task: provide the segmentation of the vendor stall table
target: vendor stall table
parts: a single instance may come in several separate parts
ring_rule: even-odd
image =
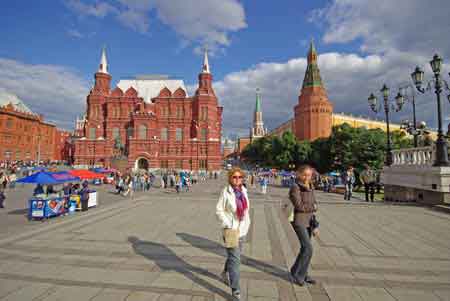
[[[42,219],[49,218],[54,216],[58,216],[67,212],[66,203],[69,200],[65,197],[47,197],[43,198],[33,198],[29,200],[29,204],[28,219]]]

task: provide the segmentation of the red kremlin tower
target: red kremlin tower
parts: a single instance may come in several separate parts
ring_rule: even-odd
[[[307,59],[307,67],[301,91],[298,102],[294,109],[295,118],[294,119],[294,127],[295,136],[300,140],[314,140],[318,138],[330,136],[332,127],[332,121],[333,105],[329,100],[321,79],[320,72],[317,63],[317,53],[313,41],[311,41]]]
[[[189,97],[182,80],[159,75],[141,76],[131,79],[121,79],[112,91],[110,87],[112,78],[109,73],[105,50],[103,48],[99,69],[95,75],[95,83],[87,98],[87,109],[85,117],[77,121],[76,138],[74,142],[74,164],[80,166],[90,166],[97,165],[109,167],[120,157],[122,162],[126,162],[128,169],[154,169],[219,170],[222,164],[221,147],[222,112],[212,86],[212,80],[207,53],[205,52],[202,70],[199,76],[199,84],[194,96]]]

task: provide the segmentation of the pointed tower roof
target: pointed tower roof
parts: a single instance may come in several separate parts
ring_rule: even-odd
[[[205,46],[204,57],[202,69],[202,73],[210,73],[210,70],[208,58],[208,51],[206,47]]]
[[[320,71],[318,67],[317,60],[317,52],[314,44],[314,40],[312,39],[311,38],[310,46],[307,57],[307,61],[308,63],[303,83],[303,88],[310,87],[322,87],[322,80],[320,75]]]
[[[256,97],[255,112],[261,112],[261,99],[260,90],[258,87],[256,90]]]
[[[103,47],[101,55],[101,58],[98,72],[99,72],[103,73],[108,74],[108,70],[107,72],[108,67],[106,55],[106,51],[105,47]]]

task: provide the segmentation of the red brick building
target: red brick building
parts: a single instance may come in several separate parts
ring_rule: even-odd
[[[209,68],[208,57],[205,51],[202,70],[198,77],[198,87],[193,96],[188,96],[182,80],[172,79],[166,76],[144,76],[119,81],[114,89],[110,87],[112,78],[108,71],[105,51],[103,49],[99,71],[95,75],[95,83],[87,98],[87,109],[85,119],[77,122],[76,134],[81,137],[74,139],[74,165],[97,165],[110,166],[115,153],[115,145],[118,140],[123,144],[129,168],[166,168],[195,170],[200,169],[216,170],[221,168],[221,149],[222,107],[218,106],[218,101],[212,86],[212,75]]]
[[[307,140],[311,141],[321,137],[328,137],[331,135],[332,123],[333,105],[329,100],[321,78],[317,62],[317,53],[312,40],[310,46],[307,58],[308,63],[300,95],[298,99],[298,103],[294,109],[294,127],[295,125],[294,134],[300,140]]]
[[[2,91],[0,94],[0,161],[13,161],[17,160],[26,161],[47,161],[62,160],[63,156],[59,151],[65,143],[64,138],[71,133],[58,130],[55,125],[45,122],[42,116],[34,113],[16,96]]]
[[[55,133],[54,156],[54,160],[62,161],[62,160],[66,161],[70,161],[69,159],[71,155],[70,147],[71,148],[70,142],[72,135],[72,133],[68,131],[59,129],[56,129]]]

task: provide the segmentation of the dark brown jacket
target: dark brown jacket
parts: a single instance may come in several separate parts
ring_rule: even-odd
[[[314,193],[313,189],[309,188],[302,184],[294,183],[291,187],[289,193],[289,197],[291,201],[294,208],[294,223],[297,225],[302,225],[305,227],[309,227],[309,223],[313,214],[317,209],[317,204]]]

